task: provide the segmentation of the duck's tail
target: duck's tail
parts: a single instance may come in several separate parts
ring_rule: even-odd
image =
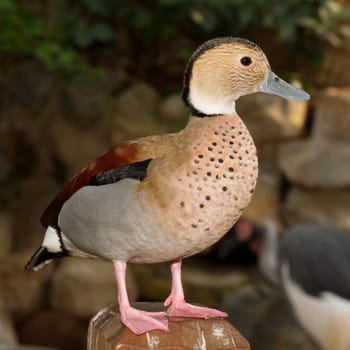
[[[45,234],[42,244],[35,252],[26,265],[25,268],[26,271],[37,271],[53,261],[61,257],[69,255],[67,251],[64,247],[59,230],[49,226]]]

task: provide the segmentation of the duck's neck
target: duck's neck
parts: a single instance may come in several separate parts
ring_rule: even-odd
[[[180,134],[186,138],[186,142],[197,144],[200,138],[203,142],[211,142],[211,137],[217,138],[218,132],[221,136],[221,130],[226,130],[227,127],[233,125],[235,126],[239,124],[244,128],[245,127],[239,116],[235,113],[228,115],[224,114],[210,115],[198,113],[193,113],[190,117],[186,126]],[[203,147],[207,147],[207,145],[203,145]],[[205,136],[203,140],[203,135]]]
[[[236,99],[235,99],[230,96],[221,95],[217,95],[215,91],[210,91],[206,93],[203,92],[198,89],[192,89],[186,93],[188,94],[183,93],[183,99],[185,104],[191,108],[192,115],[201,116],[235,115],[236,114],[235,103]]]
[[[204,117],[207,116],[232,115],[235,115],[236,113],[235,105],[235,101],[227,102],[223,101],[219,106],[217,102],[209,101],[204,100],[206,99],[198,99],[197,101],[190,106],[193,115]]]

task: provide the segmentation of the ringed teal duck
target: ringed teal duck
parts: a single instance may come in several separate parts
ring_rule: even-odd
[[[187,126],[178,133],[145,137],[119,144],[101,155],[78,173],[58,194],[43,213],[41,222],[47,229],[42,243],[26,266],[26,270],[37,270],[53,260],[67,255],[89,258],[102,258],[113,262],[117,284],[119,307],[122,322],[132,331],[139,334],[155,329],[168,330],[167,317],[225,317],[225,313],[213,309],[191,305],[185,302],[181,279],[181,259],[194,255],[215,243],[233,226],[252,197],[258,174],[258,165],[255,147],[251,136],[235,110],[235,102],[240,96],[260,91],[281,96],[288,99],[303,100],[310,98],[307,93],[288,84],[274,74],[264,53],[256,44],[244,39],[228,37],[207,41],[194,52],[185,71],[182,99],[192,112]],[[170,262],[172,278],[171,292],[164,304],[168,307],[167,312],[152,313],[135,309],[129,303],[125,281],[126,263],[154,263]]]

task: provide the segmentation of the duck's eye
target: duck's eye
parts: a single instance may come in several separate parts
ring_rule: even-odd
[[[242,57],[240,61],[242,65],[247,66],[249,66],[252,62],[251,58],[247,56],[243,57]]]

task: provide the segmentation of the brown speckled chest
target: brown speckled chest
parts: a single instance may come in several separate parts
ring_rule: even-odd
[[[181,256],[188,256],[197,253],[213,244],[218,240],[232,227],[248,204],[255,189],[258,172],[256,149],[250,134],[237,114],[216,117],[198,118],[192,117],[186,128],[179,134],[174,143],[172,150],[159,159],[149,170],[151,181],[147,181],[141,186],[149,193],[148,200],[152,202],[152,218],[154,223],[175,246]]]

